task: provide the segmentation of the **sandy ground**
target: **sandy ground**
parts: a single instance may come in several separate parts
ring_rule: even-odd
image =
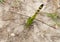
[[[0,3],[0,42],[60,42],[60,27],[57,25],[55,23],[50,17],[48,17],[46,13],[52,13],[57,12],[58,16],[60,14],[59,10],[60,12],[60,0],[4,0],[4,2]],[[41,13],[40,11],[39,13],[34,21],[34,22],[29,29],[27,28],[25,28],[26,20],[34,14],[34,13],[43,2],[44,6],[42,10],[41,9]]]

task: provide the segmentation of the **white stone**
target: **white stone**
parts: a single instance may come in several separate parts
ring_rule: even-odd
[[[15,36],[15,34],[13,33],[11,33],[11,36]]]

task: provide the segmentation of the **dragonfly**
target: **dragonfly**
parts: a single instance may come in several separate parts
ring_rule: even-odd
[[[26,24],[27,29],[30,25],[31,27],[31,25],[38,14],[43,7],[45,5],[41,4],[37,11],[34,13],[34,15],[28,18]],[[60,18],[56,13],[57,12],[53,13],[46,13],[48,17],[50,17],[56,24],[60,26],[60,25],[57,21],[58,18]],[[56,27],[50,26],[54,28]],[[45,24],[46,24],[46,23],[45,22]],[[48,24],[47,23],[47,25],[48,25]]]
[[[29,18],[25,20],[27,20],[25,25],[27,29],[29,27],[33,24],[33,23],[35,19],[42,22],[43,23],[49,26],[50,27],[56,28],[48,24],[41,20],[36,19],[36,17],[42,8],[43,8],[44,4],[41,4],[40,6],[36,11],[33,16],[30,17],[25,15],[23,15],[27,17]],[[57,17],[59,16],[53,15],[51,15],[56,13],[52,13],[40,12],[46,14],[48,14],[46,15],[55,21],[55,19],[59,18]],[[27,5],[30,7],[32,6]],[[33,6],[32,9],[34,10]],[[15,11],[14,13],[16,13]],[[19,14],[18,12],[17,14]],[[20,14],[22,15],[24,14]]]
[[[44,4],[41,4],[37,11],[35,12],[33,16],[28,18],[26,23],[26,27],[29,27],[33,22],[36,17],[41,9],[43,8]]]

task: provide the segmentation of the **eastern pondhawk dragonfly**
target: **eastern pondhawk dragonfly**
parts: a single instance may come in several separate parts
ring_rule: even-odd
[[[39,8],[34,14],[33,16],[28,18],[26,23],[26,27],[29,27],[31,25],[38,14],[39,11],[43,8],[43,4],[41,4]]]
[[[43,3],[41,6],[40,4],[39,10],[38,8],[37,12],[35,12],[35,13],[31,18],[30,16],[27,20],[27,23],[26,24],[28,28],[32,23],[35,18],[36,18],[36,16],[42,8],[43,7]],[[58,25],[60,25],[57,21],[58,18],[60,18],[56,13],[57,12],[53,13],[46,13],[49,18],[50,16],[52,20]],[[55,28],[55,27],[54,26],[54,28]]]
[[[48,18],[51,17],[54,20],[54,22],[56,22],[56,20],[55,19],[57,19],[57,17],[58,17],[56,13],[46,13],[46,12],[40,12],[41,15],[43,14],[47,14],[47,16],[50,16]],[[49,24],[44,21],[38,19],[35,20],[39,21],[53,28],[57,28],[56,27]],[[29,24],[26,26],[31,25],[32,23],[31,21],[28,21],[30,18],[30,17],[25,15],[24,16],[29,17],[29,19],[28,20],[27,19],[26,20],[30,23],[31,22],[31,24]],[[23,14],[20,14],[23,15]],[[41,13],[43,13],[41,14]],[[43,18],[45,18],[43,17]],[[33,8],[34,9],[34,8]],[[39,11],[39,10],[38,11]],[[27,22],[26,22],[27,23]],[[57,23],[56,24],[57,24]]]

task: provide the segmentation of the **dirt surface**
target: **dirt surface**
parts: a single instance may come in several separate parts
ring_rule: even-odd
[[[4,0],[4,2],[0,3],[0,42],[60,42],[60,26],[56,25],[56,23],[49,17],[48,17],[46,13],[52,13],[56,12],[60,17],[60,11],[59,13],[60,9],[60,0]],[[39,13],[33,23],[30,28],[25,28],[26,20],[33,15],[38,8],[41,4],[44,4],[44,7],[43,8]]]

